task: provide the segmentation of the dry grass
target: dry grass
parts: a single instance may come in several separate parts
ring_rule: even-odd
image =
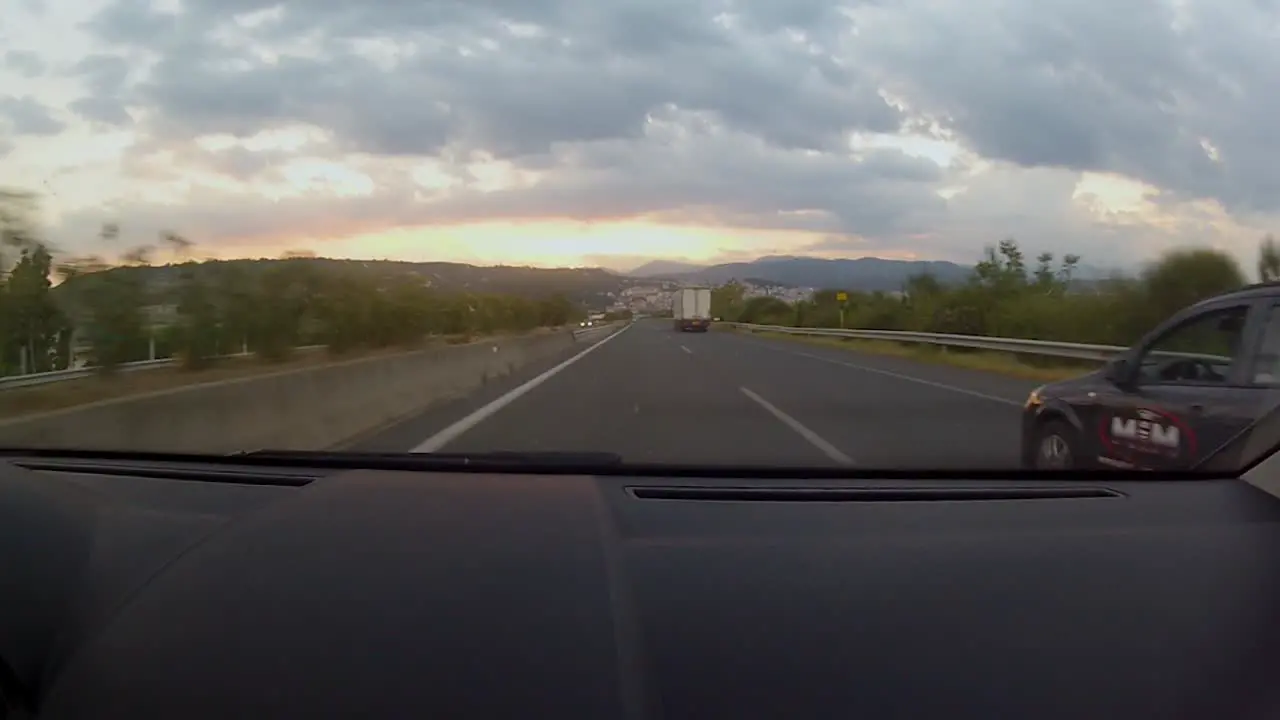
[[[951,349],[941,347],[883,341],[855,340],[827,337],[807,337],[781,333],[761,332],[755,334],[764,337],[839,348],[855,352],[899,357],[916,361],[993,373],[1023,379],[1048,382],[1076,377],[1096,368],[1095,364],[1084,362],[1076,363],[1052,358],[1038,359],[1022,357],[1008,353]]]
[[[109,377],[95,376],[29,387],[0,390],[0,418],[9,418],[89,404],[94,402],[220,381],[240,379],[277,372],[315,367],[358,359],[401,354],[411,350],[396,347],[372,351],[352,352],[336,356],[322,350],[299,352],[287,361],[269,362],[252,357],[222,359],[211,368],[195,371],[169,367],[116,374]],[[482,338],[447,337],[436,341],[452,345],[476,341]],[[535,332],[541,334],[556,330],[543,329]]]

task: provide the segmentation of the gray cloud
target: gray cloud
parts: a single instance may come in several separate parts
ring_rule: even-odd
[[[65,127],[65,123],[55,118],[49,109],[33,97],[0,96],[0,119],[6,120],[16,135],[48,136],[60,134]]]
[[[126,108],[119,102],[109,98],[89,96],[77,99],[67,107],[85,120],[110,125],[128,125],[132,120],[131,116]]]
[[[952,128],[981,154],[1027,166],[1114,172],[1137,178],[1185,197],[1217,198],[1234,209],[1280,210],[1280,150],[1269,120],[1280,112],[1280,97],[1273,90],[1280,64],[1271,31],[1277,20],[1276,8],[1254,3],[1216,3],[1204,0],[1181,3],[1146,0],[1126,4],[1122,12],[1104,1],[1050,0],[1033,4],[979,0],[961,5],[942,2],[910,3],[901,11],[868,13],[862,21],[863,41],[855,54],[885,84]],[[1211,158],[1202,140],[1219,149],[1220,163]],[[909,25],[911,35],[894,31]]]
[[[78,80],[82,83],[87,94],[71,102],[67,108],[89,122],[111,126],[124,126],[133,123],[133,118],[124,101],[124,95],[132,74],[132,63],[128,58],[116,54],[94,53],[79,60],[65,73],[68,77]]]
[[[45,70],[45,64],[38,54],[26,51],[11,50],[5,53],[3,59],[4,66],[12,69],[27,78],[35,78],[41,76]]]
[[[308,34],[322,44],[321,60],[290,56],[277,63],[251,61],[227,70],[227,49],[208,41],[210,27],[226,27],[236,10],[266,10],[276,3],[194,1],[188,14],[178,17],[151,12],[145,3],[128,0],[113,5],[90,24],[102,38],[125,46],[158,49],[161,57],[154,78],[139,94],[197,130],[217,121],[241,129],[288,118],[316,122],[317,116],[342,124],[362,149],[390,153],[434,151],[444,137],[507,155],[536,152],[555,142],[638,136],[648,111],[666,104],[719,113],[721,121],[786,146],[828,148],[849,128],[895,131],[902,119],[856,74],[776,33],[750,34],[717,23],[716,15],[732,7],[728,2],[659,0],[608,2],[371,3],[359,7],[331,2],[284,3],[280,21],[261,25],[253,36],[265,43]],[[395,68],[382,68],[352,53],[351,42],[373,38],[414,44]],[[759,18],[778,13],[764,2]],[[351,106],[361,110],[353,119],[340,111]],[[511,27],[515,22],[533,24],[533,29]],[[408,112],[402,123],[390,119]]]
[[[325,218],[345,206],[353,222],[448,222],[488,218],[649,216],[676,221],[809,230],[827,235],[823,249],[916,246],[922,254],[956,255],[1008,234],[1027,235],[1059,252],[1074,243],[1119,257],[1131,255],[1169,233],[1157,230],[1124,246],[1121,230],[1092,218],[1070,202],[1079,171],[1115,172],[1161,187],[1161,201],[1213,197],[1241,214],[1280,211],[1280,150],[1267,121],[1280,113],[1280,96],[1272,92],[1280,58],[1268,36],[1278,11],[1265,5],[1139,0],[1121,11],[1101,0],[1045,0],[1041,3],[929,0],[836,3],[825,0],[510,0],[339,2],[335,0],[185,0],[183,14],[158,13],[147,0],[116,0],[86,25],[112,51],[78,66],[88,94],[70,107],[86,118],[117,124],[138,118],[148,146],[179,147],[201,133],[241,135],[299,123],[329,130],[336,153],[445,159],[459,178],[475,152],[505,159],[542,177],[533,187],[490,192],[466,188],[434,192],[414,188],[407,175],[380,183],[375,199],[326,203]],[[1009,165],[978,180],[893,150],[850,151],[850,133],[893,133],[905,128],[953,137],[981,156]],[[288,158],[237,151],[187,159],[236,178],[260,177]],[[224,217],[219,206],[206,210],[218,236],[284,232],[294,214]],[[937,191],[960,184],[970,190],[945,201]],[[142,56],[153,62],[144,78],[131,72]]]
[[[116,95],[123,89],[130,76],[131,64],[129,59],[121,55],[102,53],[96,53],[87,56],[75,63],[69,72],[71,76],[83,80],[88,91],[95,95]]]

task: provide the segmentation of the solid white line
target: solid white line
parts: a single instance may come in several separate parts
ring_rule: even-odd
[[[923,385],[1017,407],[1022,407],[1023,402],[980,392],[888,371],[811,354],[771,346],[766,344],[760,346],[773,350],[829,363]]]
[[[691,355],[693,353],[688,347],[681,345],[681,349],[686,353]]]
[[[790,428],[833,460],[842,465],[855,465],[854,460],[817,434],[746,387],[740,387],[740,391],[749,398],[761,406]]]
[[[615,333],[591,345],[575,355],[499,397],[445,428],[410,450],[411,453],[426,453],[438,451],[446,445],[528,392],[562,371],[582,358],[627,331],[631,326],[627,325]]]

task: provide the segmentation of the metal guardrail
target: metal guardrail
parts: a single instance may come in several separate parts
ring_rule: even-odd
[[[9,389],[35,386],[77,379],[90,376],[95,372],[96,368],[92,367],[79,368],[21,375],[0,377],[0,389]],[[130,372],[167,366],[173,363],[173,359],[157,359],[122,364],[119,368],[121,372]]]
[[[916,343],[947,347],[957,347],[1002,352],[1105,362],[1127,351],[1126,347],[1011,338],[901,331],[823,328],[807,328],[731,323],[733,327],[754,332],[765,332],[809,336],[824,336],[853,339]]]
[[[995,337],[903,331],[889,331],[858,329],[803,328],[735,323],[727,323],[735,328],[755,332],[767,332],[806,336],[822,336],[842,338],[927,344],[942,347],[955,347],[1008,353],[1100,362],[1106,362],[1129,351],[1129,347],[1048,341],[1019,338]],[[1210,354],[1179,352],[1152,352],[1151,356],[1174,359],[1192,359],[1218,363],[1231,363],[1231,357]]]
[[[22,375],[0,377],[0,391],[10,389],[30,387],[67,381],[90,377],[98,370],[94,367],[79,368]],[[176,361],[171,358],[139,361],[121,364],[118,369],[119,372],[137,372],[173,366]],[[572,333],[577,338],[615,328],[617,323],[611,323],[580,327],[572,327]],[[301,351],[314,351],[327,347],[322,345],[295,348]],[[245,357],[245,352],[221,356],[221,359]]]
[[[30,387],[90,377],[96,373],[99,368],[92,366],[22,375],[0,377],[0,390]],[[118,372],[136,372],[173,366],[176,362],[172,357],[124,363],[118,367]],[[295,350],[307,352],[323,349],[326,345],[296,347]],[[219,356],[218,359],[226,359],[246,357],[246,352]]]

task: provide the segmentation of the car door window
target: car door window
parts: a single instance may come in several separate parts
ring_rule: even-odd
[[[1259,343],[1253,367],[1252,383],[1260,385],[1280,386],[1280,305],[1273,305],[1268,309],[1262,337]]]
[[[1144,349],[1139,359],[1139,383],[1145,385],[1219,385],[1228,383],[1235,363],[1241,352],[1241,345],[1249,306],[1241,305],[1207,312],[1193,317],[1167,331]]]

